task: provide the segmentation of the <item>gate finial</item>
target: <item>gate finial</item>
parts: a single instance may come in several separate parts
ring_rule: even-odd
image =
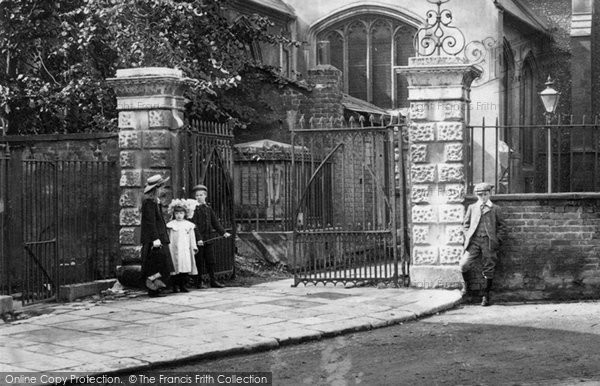
[[[438,56],[447,55],[455,56],[462,52],[465,46],[465,38],[461,30],[450,25],[453,20],[452,12],[448,9],[441,9],[441,5],[446,3],[451,0],[427,0],[429,3],[437,5],[437,10],[430,10],[426,12],[426,18],[425,25],[420,28],[414,36],[414,45],[416,56],[430,56],[434,55]]]

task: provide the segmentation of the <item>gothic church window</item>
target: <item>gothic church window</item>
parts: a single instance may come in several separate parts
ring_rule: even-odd
[[[343,71],[344,91],[352,96],[362,99],[384,108],[396,108],[408,106],[407,98],[408,94],[405,76],[394,73],[393,66],[406,65],[409,57],[414,56],[414,50],[412,43],[416,28],[392,17],[365,14],[358,16],[353,16],[328,26],[316,34],[317,41],[330,41],[330,50],[331,64]]]

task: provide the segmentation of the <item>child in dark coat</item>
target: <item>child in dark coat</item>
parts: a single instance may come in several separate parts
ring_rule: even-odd
[[[202,185],[196,185],[192,190],[194,196],[198,203],[191,221],[196,225],[196,238],[199,249],[196,255],[196,262],[199,272],[197,286],[203,288],[202,280],[203,266],[205,265],[209,275],[211,288],[221,288],[225,286],[216,280],[214,269],[215,261],[213,251],[213,247],[210,241],[212,230],[216,230],[218,234],[226,238],[232,236],[223,227],[218,220],[213,210],[206,204],[206,200],[208,192],[206,186]]]

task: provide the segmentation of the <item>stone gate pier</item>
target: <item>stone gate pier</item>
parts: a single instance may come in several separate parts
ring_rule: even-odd
[[[155,174],[171,177],[167,187],[167,197],[161,198],[168,203],[173,195],[179,195],[182,186],[181,163],[178,153],[178,129],[184,125],[184,108],[185,100],[183,96],[187,81],[183,76],[181,70],[158,67],[148,67],[117,70],[116,78],[108,79],[115,91],[117,98],[120,162],[121,173],[120,180],[120,232],[119,236],[121,265],[117,267],[117,277],[122,284],[133,286],[141,283],[141,246],[140,242],[141,208],[143,188],[148,177]]]
[[[424,56],[410,58],[408,66],[397,67],[396,71],[406,76],[409,87],[410,114],[408,126],[409,134],[408,197],[410,201],[411,264],[410,277],[412,286],[431,288],[457,288],[461,280],[458,263],[462,254],[462,222],[465,210],[465,198],[467,190],[467,130],[470,86],[473,80],[481,74],[480,70],[466,62],[464,58],[456,56]]]

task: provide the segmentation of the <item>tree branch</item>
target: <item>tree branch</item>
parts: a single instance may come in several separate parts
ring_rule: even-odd
[[[47,74],[50,76],[56,85],[60,85],[60,84],[49,71],[45,65],[41,54],[38,50],[37,55],[42,65],[42,66]]]

